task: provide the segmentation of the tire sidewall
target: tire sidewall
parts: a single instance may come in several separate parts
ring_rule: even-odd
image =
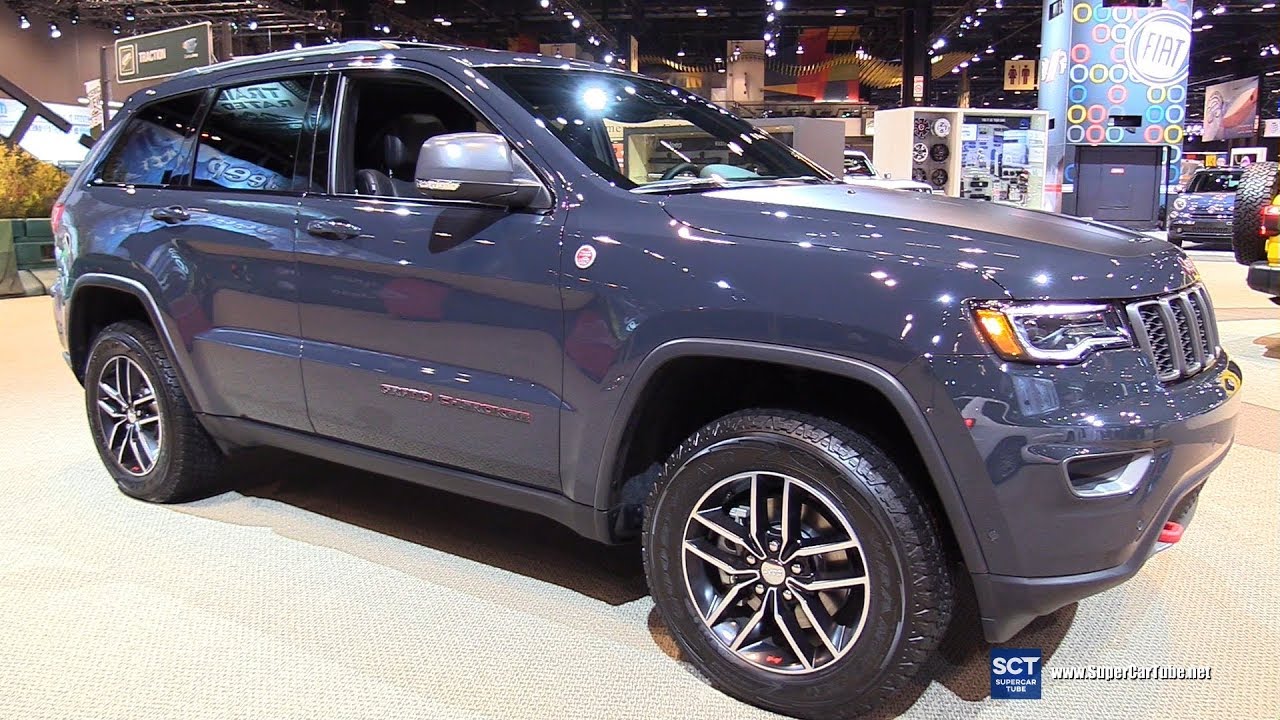
[[[166,391],[158,366],[139,339],[126,332],[118,330],[107,330],[99,336],[91,350],[85,373],[86,407],[92,437],[103,463],[122,490],[130,496],[147,499],[157,496],[164,488],[171,462],[173,423],[172,401]],[[98,385],[103,368],[115,357],[125,357],[136,363],[146,375],[156,398],[161,427],[161,445],[159,455],[153,468],[144,475],[136,476],[123,469],[107,446],[106,434],[97,405]]]
[[[911,601],[901,546],[883,507],[863,482],[829,454],[827,449],[771,432],[745,432],[716,438],[684,461],[663,488],[649,520],[650,546],[645,549],[652,594],[684,650],[697,659],[696,665],[718,685],[728,688],[733,695],[758,697],[761,703],[793,714],[809,705],[817,708],[875,691],[905,642],[906,610]],[[787,675],[756,668],[734,655],[705,625],[688,595],[682,564],[682,545],[689,515],[702,495],[719,480],[749,470],[772,471],[801,478],[822,489],[847,518],[861,542],[871,587],[867,621],[854,647],[838,661],[815,672],[801,675]]]

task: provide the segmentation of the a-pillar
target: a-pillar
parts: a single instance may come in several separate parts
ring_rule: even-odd
[[[928,104],[932,67],[928,53],[931,21],[932,3],[922,0],[911,0],[904,8],[902,15],[902,80],[901,107],[915,106]]]
[[[1052,199],[1052,209],[1073,214],[1091,214],[1078,204],[1085,189],[1077,184],[1083,176],[1076,171],[1080,147],[1138,146],[1163,148],[1166,161],[1163,182],[1152,183],[1158,207],[1166,183],[1176,182],[1179,170],[1191,41],[1191,1],[1165,0],[1161,8],[1104,7],[1101,0],[1044,0],[1039,78],[1039,108],[1049,111],[1051,120],[1047,149],[1046,197]],[[1118,162],[1109,172],[1117,177],[1094,182],[1120,182],[1127,171]],[[1090,151],[1090,158],[1106,157],[1106,153]]]

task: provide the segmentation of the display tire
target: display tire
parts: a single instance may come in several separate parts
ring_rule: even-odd
[[[1232,236],[1232,245],[1237,262],[1246,265],[1265,259],[1265,239],[1259,233],[1262,211],[1280,191],[1280,165],[1276,162],[1257,162],[1245,169],[1236,190],[1234,205]]]
[[[197,418],[183,390],[176,370],[154,330],[144,322],[130,320],[110,324],[95,336],[84,373],[86,405],[91,434],[104,464],[122,492],[131,497],[155,503],[184,502],[216,494],[223,489],[219,481],[224,456]],[[161,435],[153,464],[145,471],[131,460],[122,462],[107,434],[111,431],[99,403],[104,370],[112,362],[127,362],[144,376],[154,394],[155,402],[147,406],[157,418]]]
[[[730,414],[707,425],[683,442],[666,462],[647,499],[643,538],[644,566],[655,606],[686,657],[717,689],[755,706],[801,718],[854,718],[899,693],[927,661],[947,630],[954,604],[954,582],[934,514],[886,451],[866,436],[832,420],[787,410],[751,409]],[[694,594],[685,567],[686,537],[692,514],[723,478],[754,469],[797,477],[824,493],[849,522],[865,552],[862,565],[868,579],[865,623],[843,654],[825,666],[799,675],[778,674],[744,658],[710,628],[693,599]]]

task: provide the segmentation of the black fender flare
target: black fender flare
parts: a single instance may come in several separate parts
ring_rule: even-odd
[[[968,570],[973,573],[986,573],[987,567],[975,527],[966,508],[954,474],[922,410],[910,393],[894,374],[873,363],[819,351],[763,343],[706,338],[689,338],[669,341],[658,346],[642,360],[628,382],[610,424],[596,481],[595,504],[597,510],[608,511],[613,480],[621,461],[620,450],[631,418],[650,381],[665,364],[678,358],[693,357],[718,357],[759,361],[839,375],[869,386],[884,396],[896,410],[915,443],[938,495]]]
[[[205,398],[198,388],[191,384],[186,369],[190,367],[190,356],[185,345],[175,340],[172,330],[175,326],[174,320],[160,308],[152,292],[140,281],[122,276],[103,272],[87,272],[76,278],[67,296],[67,322],[68,342],[70,347],[72,327],[75,327],[77,299],[83,289],[90,287],[108,288],[129,294],[138,299],[145,310],[176,370],[178,379],[194,411],[201,412]],[[82,370],[72,367],[78,376],[83,374]],[[86,357],[90,348],[85,347]]]

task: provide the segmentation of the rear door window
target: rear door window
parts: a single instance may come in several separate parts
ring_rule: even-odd
[[[193,179],[193,186],[232,190],[279,192],[300,191],[306,188],[306,180],[298,175],[298,157],[310,83],[310,75],[296,78],[274,80],[220,90],[200,130]]]
[[[163,186],[179,184],[185,180],[185,173],[176,171],[187,139],[193,133],[198,110],[205,90],[172,97],[149,104],[136,111],[96,171],[92,182],[100,184],[148,186]]]

